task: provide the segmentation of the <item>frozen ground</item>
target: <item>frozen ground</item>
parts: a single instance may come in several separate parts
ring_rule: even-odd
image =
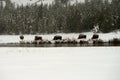
[[[42,36],[44,40],[50,40],[51,41],[55,35],[60,35],[64,38],[62,39],[69,39],[67,38],[72,39],[77,39],[79,35],[79,33],[73,33],[67,34],[62,33],[58,34],[54,34],[44,35],[39,35]],[[0,35],[0,43],[19,43],[20,39],[19,38],[20,35]],[[117,33],[114,32],[110,32],[112,33],[105,33],[107,34],[99,33],[100,37],[100,39],[104,40],[105,41],[112,40],[110,39],[116,38],[120,38],[120,32],[115,32]],[[25,39],[25,41],[33,41],[34,40],[34,36],[36,35],[24,35]],[[87,32],[82,34],[86,34],[87,36],[87,41],[89,38],[90,40],[93,34],[92,32]]]
[[[83,48],[0,48],[0,80],[120,80],[120,47],[103,47],[105,48],[91,47],[93,48],[87,47],[88,48],[81,47]]]

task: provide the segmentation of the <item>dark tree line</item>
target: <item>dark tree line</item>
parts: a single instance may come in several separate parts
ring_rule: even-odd
[[[18,6],[16,8],[15,4],[11,3],[10,0],[6,0],[8,1],[6,6],[2,6],[4,5],[1,3],[0,4],[0,34],[27,34],[46,33],[57,33],[61,32],[68,33],[72,33],[72,32],[76,33],[80,32],[89,31],[93,28],[94,25],[99,25],[100,30],[103,32],[109,32],[120,29],[120,0],[111,0],[113,1],[105,0],[85,0],[85,2],[83,3],[78,3],[76,0],[76,3],[72,5],[70,4],[70,0],[55,0],[55,2],[54,3],[49,5],[45,4],[39,4],[41,5],[33,4],[35,5],[30,5],[22,6],[24,5]]]

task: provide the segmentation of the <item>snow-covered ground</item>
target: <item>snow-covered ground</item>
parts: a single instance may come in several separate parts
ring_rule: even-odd
[[[76,41],[77,37],[78,39],[79,33],[73,33],[67,34],[62,33],[58,34],[51,34],[45,35],[47,34],[43,35],[39,35],[43,37],[43,40],[47,40],[51,41],[54,37],[56,35],[60,35],[64,38],[62,39],[69,39],[67,38],[71,39],[75,39]],[[0,35],[0,43],[19,43],[20,39],[19,36],[21,35]],[[99,33],[100,37],[99,38],[105,41],[108,41],[114,38],[120,38],[120,32],[115,32],[117,33],[113,32],[110,32],[112,33],[105,33],[107,34],[101,33]],[[36,35],[24,35],[25,39],[23,40],[28,41],[33,41],[35,36]],[[92,32],[85,32],[87,33],[82,33],[86,35],[87,35],[87,39],[85,40],[88,40],[92,38],[93,34]]]
[[[44,3],[42,4],[52,4],[54,0],[14,0],[10,0],[17,5],[22,5],[33,4],[37,2],[39,3],[36,4],[41,4],[41,1]],[[76,2],[76,0],[70,0],[73,2],[71,2],[72,4]],[[77,0],[79,2],[84,2],[84,0]],[[38,2],[38,1],[39,1],[40,2]]]
[[[31,4],[35,4],[37,1],[38,3],[37,4],[41,4],[41,1],[45,4],[50,4],[54,1],[53,0],[11,0],[12,2],[18,5],[24,5]],[[38,1],[39,1],[40,2],[38,2]]]
[[[91,47],[93,48],[87,47],[88,48],[81,47],[83,48],[0,48],[0,80],[120,80],[120,47],[106,47],[102,48],[98,47]]]

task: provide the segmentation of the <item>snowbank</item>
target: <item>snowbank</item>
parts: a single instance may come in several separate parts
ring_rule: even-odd
[[[33,4],[37,2],[38,1],[40,1],[40,2],[36,3],[38,4],[41,4],[41,2],[42,1],[44,5],[45,4],[52,4],[54,0],[14,0],[10,0],[17,5],[22,5]],[[77,3],[76,2],[76,0],[72,0],[71,0],[71,4]],[[84,0],[77,0],[79,2],[84,2]]]
[[[112,48],[114,47],[97,48],[91,47],[93,48],[86,47],[88,48],[0,48],[0,80],[120,80],[120,48],[118,47]]]
[[[75,39],[76,41],[77,37],[78,39],[79,33],[73,33],[67,34],[62,33],[58,34],[51,34],[45,35],[47,34],[43,35],[39,35],[42,36],[44,40],[48,40],[51,41],[55,35],[60,35],[64,38],[62,39],[70,39],[74,40]],[[20,35],[0,35],[0,43],[19,43],[20,39],[19,38]],[[114,38],[120,38],[120,32],[115,32],[117,33],[113,32],[112,33],[108,33],[104,34],[105,33],[99,33],[100,37],[100,39],[105,40],[103,41],[108,41]],[[28,41],[33,41],[35,36],[36,35],[24,35],[25,39],[23,40]],[[87,39],[86,40],[92,39],[90,38],[94,35],[93,34],[92,32],[85,32],[87,33],[82,33],[86,35],[87,35]]]
[[[10,0],[17,5],[25,5],[30,4],[34,4],[38,1],[39,1],[38,4],[42,3],[41,2],[40,0]],[[51,4],[53,1],[54,0],[42,0],[43,4]]]

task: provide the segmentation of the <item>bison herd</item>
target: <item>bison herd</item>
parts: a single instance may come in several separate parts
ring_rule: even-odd
[[[63,39],[62,36],[58,35],[54,36],[52,40],[51,41],[47,40],[45,40],[41,37],[43,36],[35,36],[33,41],[31,42],[24,42],[24,36],[22,35],[21,34],[20,38],[22,42],[23,43],[36,44],[91,44],[89,43],[96,44],[103,44],[107,43],[112,44],[120,44],[120,39],[116,38],[113,39],[108,41],[109,42],[104,42],[103,40],[99,39],[99,35],[97,34],[92,34],[94,35],[90,38],[92,39],[86,40],[87,38],[87,36],[83,34],[80,34],[77,39]]]

